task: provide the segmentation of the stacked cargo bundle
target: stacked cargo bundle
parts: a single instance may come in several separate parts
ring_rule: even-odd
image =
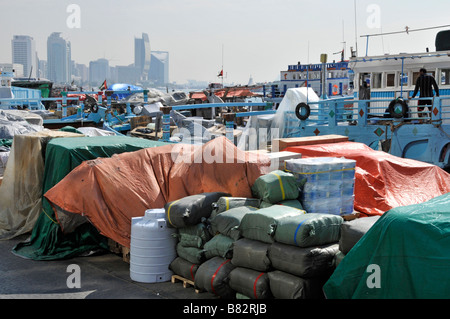
[[[294,205],[290,207],[280,202],[294,202],[299,195],[298,184],[294,175],[288,172],[276,171],[260,177],[252,188],[253,193],[262,200],[260,209],[254,212],[249,212],[242,218],[239,228],[239,233],[243,237],[234,243],[233,256],[230,262],[236,267],[231,271],[229,284],[237,293],[237,297],[257,299],[269,298],[294,299],[310,299],[323,297],[322,287],[333,271],[335,255],[337,254],[340,228],[343,221],[342,217],[328,214],[309,214]]]
[[[178,240],[176,247],[177,256],[172,262],[169,267],[175,274],[192,281],[199,266],[205,261],[204,245],[212,238],[205,222],[210,217],[212,210],[212,204],[216,202],[220,197],[229,196],[229,194],[220,192],[213,192],[189,196],[170,202],[165,205],[165,216],[169,226],[178,229],[174,235]]]
[[[260,200],[252,198],[231,197],[227,194],[221,193],[204,194],[189,196],[167,204],[166,209],[166,217],[172,227],[177,227],[177,234],[178,242],[176,247],[177,257],[170,265],[170,269],[177,275],[189,281],[197,289],[211,292],[222,298],[230,298],[230,291],[234,298],[234,292],[228,285],[228,273],[234,268],[232,264],[228,264],[232,255],[234,242],[240,238],[238,227],[243,216],[247,213],[258,209]]]
[[[340,236],[339,243],[339,251],[336,256],[336,267],[340,262],[358,242],[369,230],[378,220],[381,216],[370,216],[368,217],[363,217],[348,221],[344,221],[341,226]]]
[[[319,157],[317,158],[294,159],[285,161],[286,170],[293,173],[297,180],[301,189],[301,194],[300,199],[305,210],[309,213],[324,213],[344,216],[353,212],[354,196],[354,186],[356,161],[343,158],[325,157]]]

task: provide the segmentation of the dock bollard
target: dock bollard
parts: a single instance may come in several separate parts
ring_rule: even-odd
[[[164,106],[160,108],[163,114],[162,119],[162,124],[163,134],[162,139],[164,142],[168,142],[170,139],[170,113],[172,109],[172,107],[168,106]]]
[[[226,138],[227,138],[232,142],[234,143],[234,133],[233,135],[234,129],[234,120],[236,116],[236,114],[234,113],[226,113],[223,115],[225,122],[225,126]]]

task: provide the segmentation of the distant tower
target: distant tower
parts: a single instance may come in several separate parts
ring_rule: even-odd
[[[252,77],[253,76],[250,76],[248,84],[248,86],[250,86],[254,85],[254,81]]]
[[[11,41],[12,55],[12,64],[23,64],[23,73],[25,77],[37,77],[38,65],[37,56],[35,46],[35,42],[33,38],[29,36],[23,35],[15,35]]]
[[[62,34],[59,32],[54,32],[48,37],[47,42],[47,67],[48,71],[47,73],[48,79],[57,83],[70,83],[72,74],[71,69],[71,44],[60,36]]]
[[[140,75],[140,79],[145,81],[148,80],[150,68],[151,59],[151,55],[150,44],[148,34],[142,32],[142,38],[135,38],[135,60],[134,65]]]
[[[149,75],[149,80],[153,82],[157,85],[164,85],[169,83],[169,52],[165,51],[153,51],[151,55],[151,62],[152,66]]]

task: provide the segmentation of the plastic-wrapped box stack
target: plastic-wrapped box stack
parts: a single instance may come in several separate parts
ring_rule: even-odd
[[[292,159],[285,162],[287,171],[291,172],[296,178],[301,190],[300,199],[304,209],[309,213],[322,213],[342,216],[353,213],[355,172],[356,161],[343,158],[325,157],[318,157],[316,158]]]

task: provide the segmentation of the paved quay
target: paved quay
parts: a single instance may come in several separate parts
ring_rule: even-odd
[[[25,259],[15,255],[11,251],[15,245],[26,240],[29,235],[25,235],[10,240],[0,241],[0,299],[195,299],[215,299],[215,295],[208,293],[196,293],[192,285],[184,288],[182,282],[142,283],[133,281],[130,277],[129,264],[123,261],[121,256],[109,252],[85,257],[77,257],[65,260],[39,261]],[[80,275],[78,282],[74,276],[77,271]]]

